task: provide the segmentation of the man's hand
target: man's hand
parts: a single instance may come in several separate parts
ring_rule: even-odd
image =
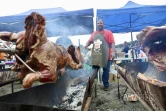
[[[90,51],[91,49],[92,48],[88,48],[88,46],[84,46],[85,49]]]
[[[115,52],[112,52],[111,55],[113,61],[115,58]]]
[[[87,47],[89,46],[84,46],[85,49],[89,48]]]
[[[88,47],[91,43],[88,41],[84,47],[86,50]]]

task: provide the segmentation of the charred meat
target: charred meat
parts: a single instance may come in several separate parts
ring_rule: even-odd
[[[31,87],[34,81],[38,81],[46,83],[47,82],[56,82],[56,81],[63,70],[66,66],[68,66],[75,70],[82,68],[82,60],[81,62],[82,57],[81,55],[80,48],[75,49],[74,46],[70,46],[68,50],[63,47],[64,46],[57,45],[47,39],[46,32],[46,21],[44,17],[38,13],[34,12],[33,12],[28,16],[26,17],[25,22],[25,31],[20,32],[18,33],[4,32],[0,32],[0,38],[3,40],[9,41],[16,42],[16,51],[18,56],[28,65],[32,68],[35,72],[30,71],[24,64],[17,59],[15,66],[11,69],[16,70],[20,69],[20,71],[17,77],[23,79],[23,88],[27,88]]]
[[[147,55],[148,55],[149,59],[158,70],[159,71],[165,71],[166,69],[166,26],[158,27],[148,26],[140,32],[137,36],[137,39],[141,45]]]

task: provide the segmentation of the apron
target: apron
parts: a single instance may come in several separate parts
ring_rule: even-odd
[[[91,65],[98,66],[100,66],[102,68],[106,67],[107,65],[109,53],[109,48],[107,42],[105,41],[104,34],[104,30],[103,32],[99,34],[95,34],[94,36],[94,40],[93,45],[91,59]]]

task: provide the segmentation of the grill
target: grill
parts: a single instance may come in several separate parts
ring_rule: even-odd
[[[88,77],[88,79],[85,84],[77,84],[85,87],[85,90],[82,91],[83,94],[81,102],[76,103],[82,111],[84,110],[88,110],[89,104],[89,97],[91,97],[92,92],[94,89],[94,80],[96,76],[97,72],[97,70],[88,69],[80,69],[78,70],[67,70],[66,74],[65,74],[58,79],[56,83],[49,83],[40,85],[27,89],[3,96],[0,97],[0,109],[3,111],[72,111],[76,110],[72,107],[68,107],[66,106],[71,106],[72,97],[76,96],[80,91],[73,91],[75,92],[71,94],[73,95],[68,94],[69,89],[71,89],[71,84],[74,78],[78,77],[79,76],[84,76]],[[71,95],[66,99],[68,102],[69,103],[65,105],[61,105],[65,102],[64,97],[67,95]]]

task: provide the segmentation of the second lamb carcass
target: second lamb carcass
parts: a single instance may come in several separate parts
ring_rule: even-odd
[[[28,16],[26,17],[25,22],[25,31],[23,31],[18,33],[4,32],[0,32],[0,38],[3,40],[9,41],[16,42],[16,54],[20,56],[20,58],[28,64],[35,72],[30,71],[24,64],[17,59],[15,66],[11,69],[16,70],[20,68],[21,70],[18,75],[19,78],[23,78],[23,88],[27,88],[31,87],[34,81],[38,81],[46,83],[47,82],[56,82],[59,76],[61,71],[66,67],[70,67],[75,70],[82,68],[82,56],[80,52],[80,48],[75,49],[75,47],[71,46],[67,49],[61,46],[55,44],[47,39],[46,32],[46,22],[44,17],[38,13],[34,12],[33,12]]]
[[[166,26],[158,27],[150,26],[148,26],[142,30],[137,36],[137,39],[141,45],[145,52],[148,56],[153,65],[156,67],[159,72],[162,71],[166,71]]]

